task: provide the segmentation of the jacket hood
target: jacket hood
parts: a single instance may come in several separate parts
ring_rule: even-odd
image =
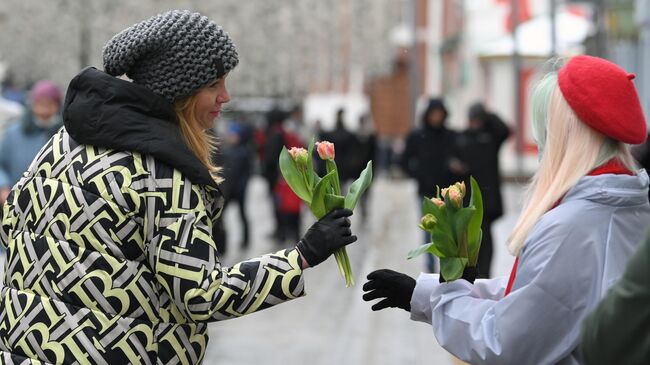
[[[63,110],[64,125],[71,137],[78,143],[124,151],[133,151],[148,155],[179,170],[191,181],[198,184],[217,186],[206,168],[186,145],[181,135],[173,105],[167,100],[144,87],[109,75],[89,66],[73,78],[67,90]]]
[[[648,204],[648,194],[649,178],[647,173],[644,169],[640,169],[634,176],[608,174],[582,177],[575,186],[570,189],[564,197],[563,202],[574,200],[583,199],[592,201],[607,205],[620,206],[626,206]]]

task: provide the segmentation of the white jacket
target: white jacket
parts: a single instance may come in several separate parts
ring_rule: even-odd
[[[508,277],[476,281],[473,285],[464,280],[440,284],[436,274],[423,274],[419,276],[411,302],[411,319],[431,323],[438,342],[447,350],[462,360],[474,364],[580,364],[577,348],[582,320],[593,309],[609,288],[623,273],[626,263],[643,237],[650,222],[650,206],[648,202],[648,175],[643,169],[634,176],[609,174],[583,177],[565,196],[559,205],[542,216],[528,237],[520,254],[515,282],[511,293],[504,298]]]

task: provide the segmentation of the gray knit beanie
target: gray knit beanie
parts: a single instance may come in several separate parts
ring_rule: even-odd
[[[206,17],[189,11],[172,10],[155,16],[126,28],[111,39],[103,48],[103,60],[105,72],[114,76],[126,75],[136,83],[144,86],[173,103],[178,100],[191,94],[221,77],[233,69],[238,64],[238,55],[234,45],[226,32]]]

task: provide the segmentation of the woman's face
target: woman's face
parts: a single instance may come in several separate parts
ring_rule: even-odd
[[[225,82],[226,76],[224,76],[208,86],[203,88],[197,92],[197,101],[195,105],[195,113],[201,125],[204,129],[208,129],[212,128],[214,120],[220,116],[223,104],[224,104],[230,101],[230,96],[226,88]]]
[[[33,115],[42,121],[50,121],[59,111],[59,104],[55,101],[48,98],[40,98],[33,101],[32,108]]]

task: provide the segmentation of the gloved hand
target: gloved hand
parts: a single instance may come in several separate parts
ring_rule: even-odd
[[[368,282],[363,285],[363,290],[367,292],[363,296],[364,301],[369,301],[380,298],[386,298],[371,306],[373,311],[377,311],[389,307],[401,308],[410,312],[411,308],[410,303],[416,284],[416,280],[409,276],[389,269],[382,269],[372,272],[367,276]]]
[[[348,209],[334,209],[311,226],[296,247],[311,268],[317,265],[324,261],[337,250],[356,241],[358,237],[351,235],[350,221],[347,217],[352,216],[352,211]]]

